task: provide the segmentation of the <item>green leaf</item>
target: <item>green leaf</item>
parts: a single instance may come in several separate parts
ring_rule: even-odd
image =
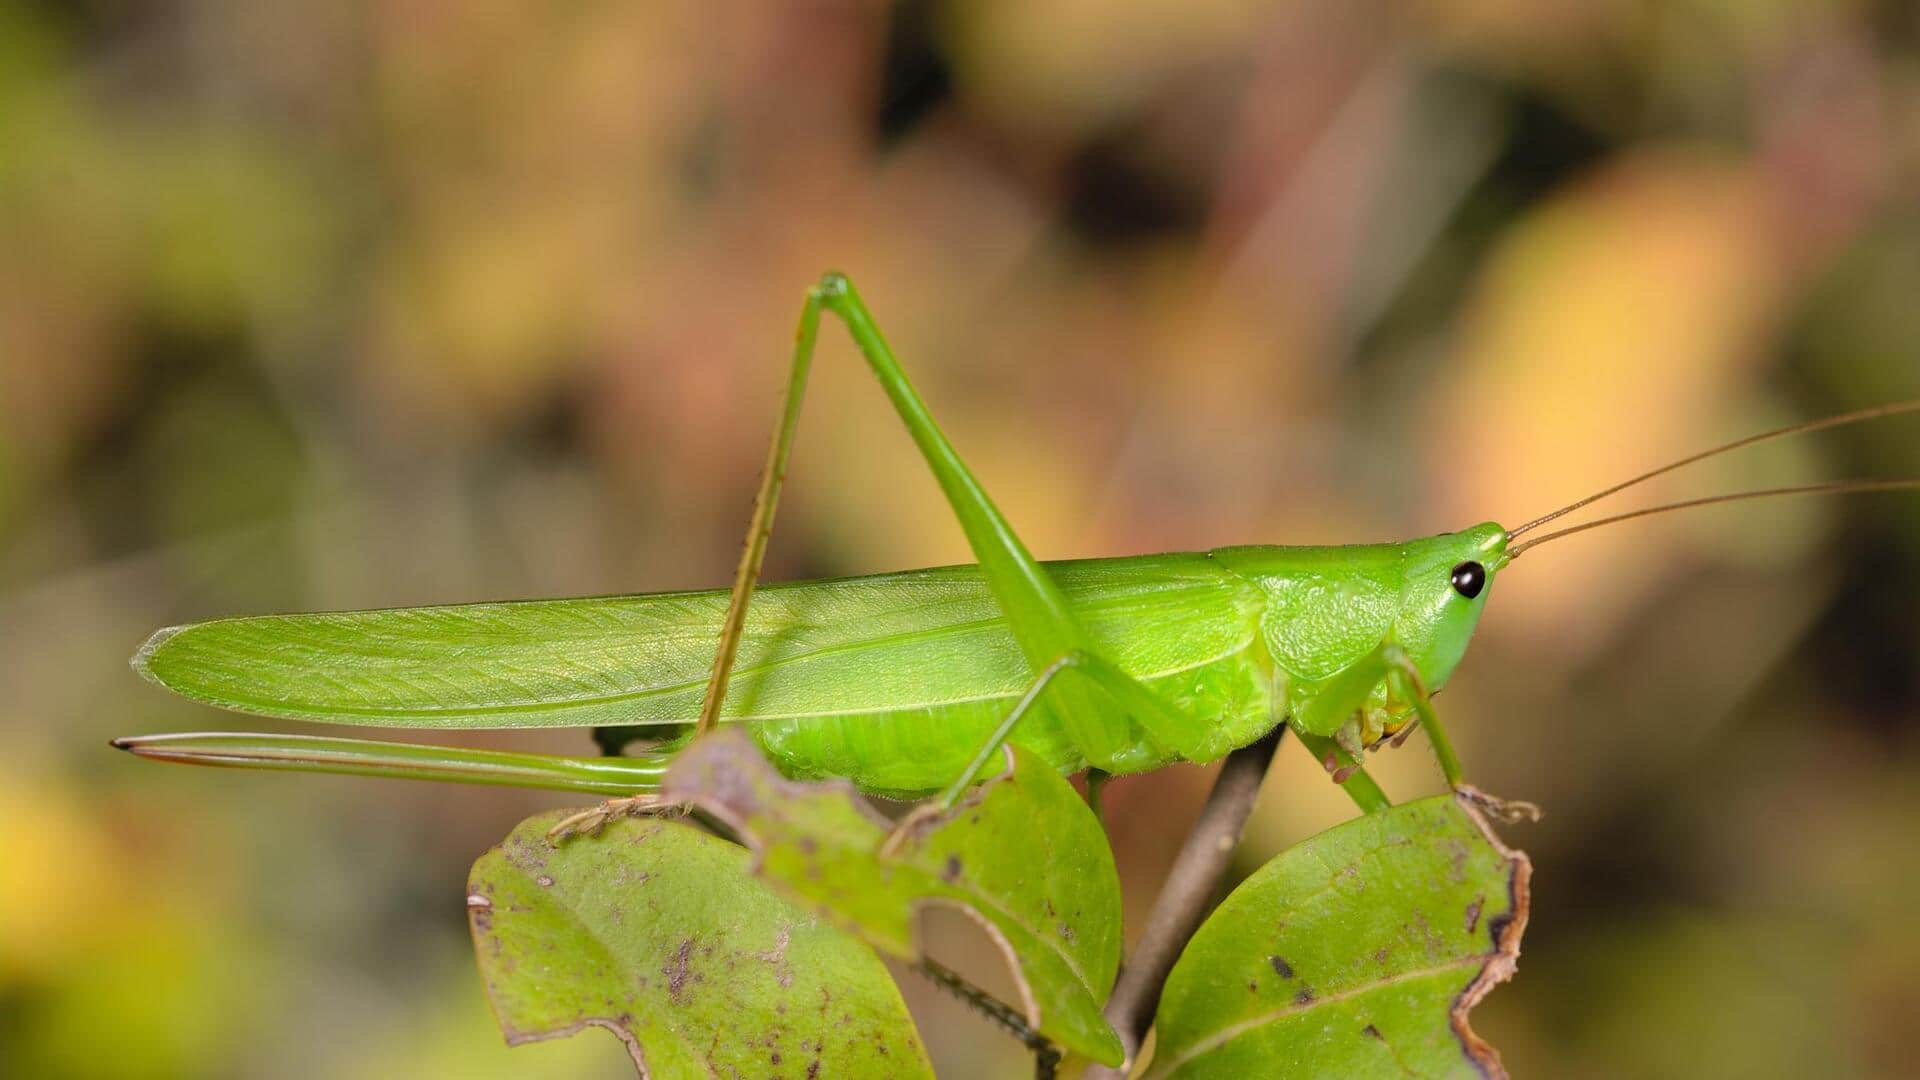
[[[1527,915],[1530,863],[1524,854],[1504,847],[1476,809],[1450,795],[1410,803],[1339,825],[1280,854],[1236,889],[1198,931],[1167,979],[1158,1012],[1152,1077],[1234,1077],[1260,1075],[1402,1076],[1504,1076],[1497,1052],[1470,1030],[1467,1013],[1492,987],[1512,976]]]
[[[1120,1063],[1124,1050],[1100,1011],[1117,971],[1121,944],[1119,886],[1112,854],[1097,820],[1069,783],[1040,759],[1009,747],[1009,769],[976,787],[948,815],[915,814],[904,826],[903,842],[890,856],[877,854],[891,827],[843,780],[812,784],[788,781],[766,762],[747,735],[724,729],[697,741],[680,755],[666,777],[663,795],[701,807],[735,828],[758,851],[757,872],[813,909],[897,957],[919,958],[912,928],[916,909],[928,903],[953,904],[987,926],[1015,972],[1027,1025],[1069,1050],[1108,1065]]]
[[[468,909],[481,971],[502,1028],[510,1045],[573,1034],[588,1025],[607,1027],[624,1041],[643,1075],[659,1080],[689,1076],[931,1076],[931,1070],[895,984],[876,955],[860,942],[790,904],[747,873],[748,852],[684,824],[657,819],[615,821],[596,837],[551,844],[545,834],[564,814],[553,812],[532,817],[476,862],[470,875]]]

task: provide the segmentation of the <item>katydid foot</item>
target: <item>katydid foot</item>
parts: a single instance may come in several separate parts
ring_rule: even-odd
[[[597,805],[571,815],[556,823],[547,833],[548,842],[557,844],[577,835],[597,835],[606,825],[620,818],[665,814],[682,809],[680,804],[672,803],[654,792],[608,799]]]
[[[897,820],[875,849],[875,857],[883,861],[896,858],[914,835],[929,828],[931,823],[954,813],[953,807],[940,798],[921,803]]]
[[[1487,793],[1470,784],[1460,782],[1451,786],[1454,793],[1503,823],[1510,824],[1539,821],[1543,815],[1539,805],[1527,801],[1502,799]]]

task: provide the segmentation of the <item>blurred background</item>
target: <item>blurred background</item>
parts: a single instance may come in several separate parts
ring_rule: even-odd
[[[1626,475],[1741,432],[1920,393],[1920,8],[1893,0],[1473,0],[805,2],[251,4],[234,0],[2,0],[0,32],[0,1073],[12,1076],[628,1076],[624,1051],[604,1032],[510,1052],[493,1026],[471,960],[461,900],[467,864],[552,795],[153,767],[107,749],[128,732],[261,726],[168,698],[125,666],[152,628],[225,614],[721,586],[733,568],[804,288],[829,265],[852,273],[956,443],[1042,557],[1397,538],[1537,514]],[[1443,707],[1477,782],[1547,806],[1543,823],[1506,830],[1538,863],[1521,973],[1474,1015],[1521,1077],[1912,1076],[1920,1042],[1920,497],[1867,496],[1725,508],[1604,531],[1544,547],[1506,575]],[[782,579],[965,561],[966,547],[884,400],[830,326],[768,569]],[[1897,420],[1765,448],[1653,485],[1642,501],[1825,478],[1920,475],[1920,424]],[[1115,784],[1108,797],[1131,918],[1140,919],[1210,777],[1187,767]],[[1241,868],[1353,813],[1306,755],[1283,745]],[[1025,1069],[1012,1041],[908,979],[932,1051],[952,1076]],[[1440,789],[1423,739],[1374,763],[1399,799]],[[588,753],[581,732],[474,742]],[[950,952],[981,945],[936,925]]]

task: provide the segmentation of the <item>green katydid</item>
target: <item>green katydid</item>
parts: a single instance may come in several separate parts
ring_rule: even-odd
[[[1805,493],[1920,488],[1920,480],[1842,482],[1737,493],[1636,510],[1516,542],[1519,535],[1677,467],[1760,441],[1920,409],[1920,401],[1881,406],[1750,436],[1652,470],[1510,530],[1494,523],[1400,543],[1313,547],[1245,546],[1202,552],[1044,563],[1034,559],[930,416],[848,279],[829,273],[806,296],[782,409],[733,590],[226,619],[158,631],[133,658],[140,674],[196,701],[257,715],[346,724],[475,729],[571,727],[657,731],[661,739],[638,755],[578,758],[282,735],[184,734],[119,739],[114,744],[145,757],[184,762],[503,784],[622,796],[588,818],[646,805],[683,739],[723,722],[744,722],[773,762],[794,777],[845,777],[867,793],[956,799],[1009,740],[1068,772],[1137,773],[1177,761],[1209,762],[1285,724],[1367,811],[1389,803],[1359,765],[1364,751],[1423,726],[1448,783],[1497,810],[1531,814],[1529,804],[1504,804],[1470,788],[1430,701],[1464,656],[1495,577],[1527,547],[1616,521],[1714,502]],[[938,480],[978,564],[755,588],[789,457],[823,310],[844,323]]]

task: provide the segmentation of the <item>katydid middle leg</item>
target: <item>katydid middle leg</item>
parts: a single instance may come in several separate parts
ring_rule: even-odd
[[[1339,785],[1364,813],[1376,813],[1390,808],[1392,803],[1375,781],[1365,771],[1360,759],[1351,755],[1330,738],[1318,735],[1296,728],[1294,733],[1301,743],[1333,776],[1335,783]]]
[[[968,788],[983,774],[994,755],[1002,751],[1018,725],[1042,699],[1059,692],[1062,675],[1076,674],[1110,695],[1115,702],[1150,730],[1195,722],[1100,656],[1077,650],[1061,656],[1045,666],[952,782],[936,797],[901,820],[882,845],[882,854],[891,853],[916,822],[948,812],[963,798]],[[1104,779],[1106,771],[1095,766],[1089,772],[1090,803],[1098,814],[1096,773]]]

